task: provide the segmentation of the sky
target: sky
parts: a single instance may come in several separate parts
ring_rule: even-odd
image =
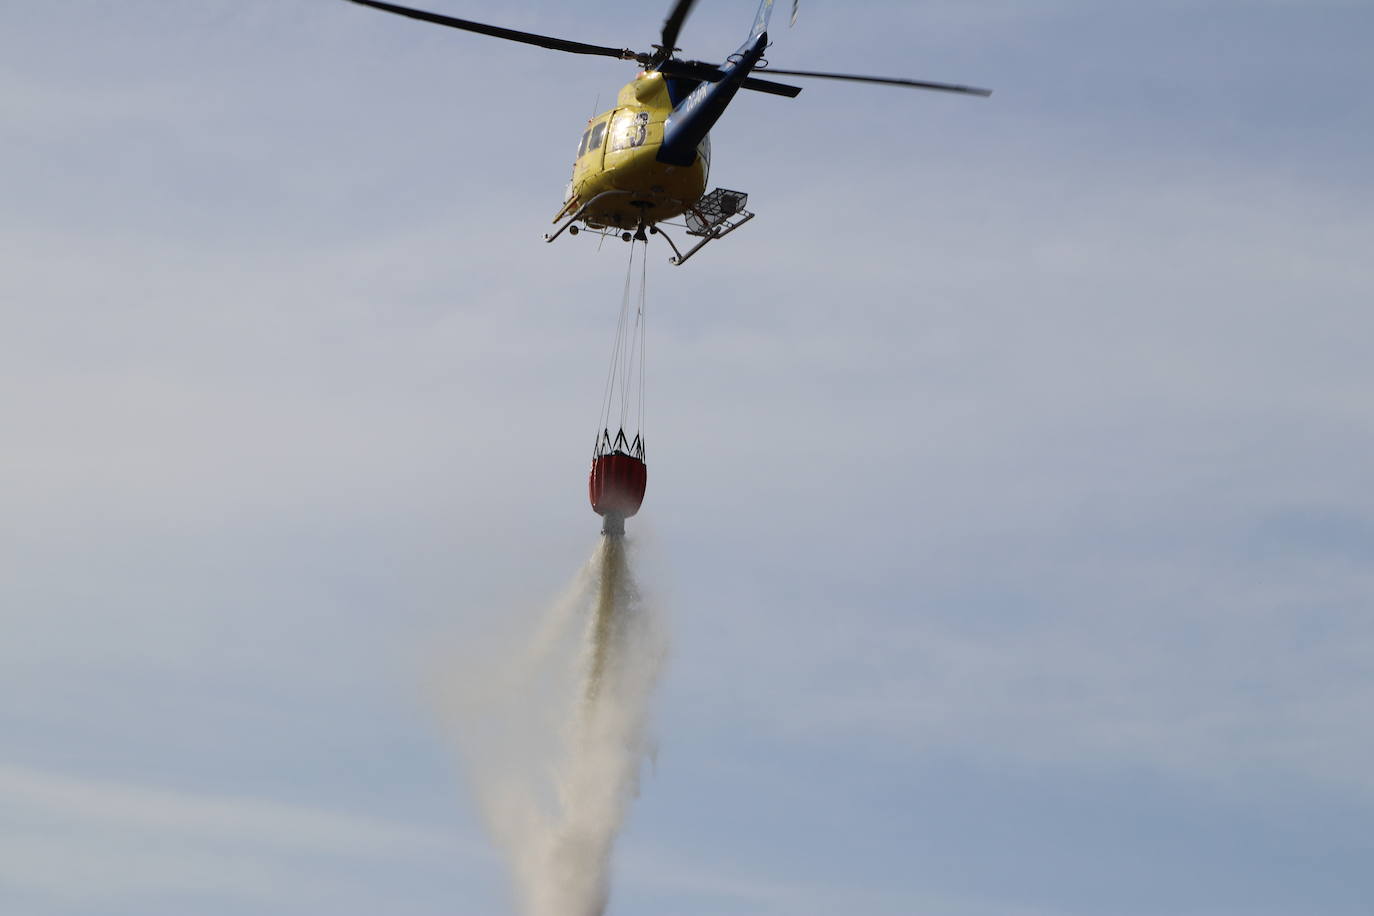
[[[653,247],[648,281],[648,499],[632,525],[642,586],[670,620],[671,656],[655,702],[653,755],[617,855],[611,915],[860,913],[959,916],[1345,916],[1374,908],[1374,728],[1374,360],[1374,274],[1372,6],[1352,0],[1169,0],[1147,5],[1074,0],[829,4],[807,0],[795,28],[774,27],[775,66],[901,75],[992,87],[990,100],[812,81],[795,101],[743,92],[714,132],[713,184],[746,191],[757,219],[678,269]],[[8,916],[512,913],[510,882],[479,818],[434,687],[470,644],[531,619],[591,554],[599,530],[583,482],[625,273],[626,246],[584,235],[544,245],[583,125],[633,74],[627,65],[467,36],[329,0],[0,3],[0,623],[0,907]],[[601,44],[648,47],[666,7],[428,0],[436,11]],[[687,57],[719,60],[748,31],[754,4],[702,0],[681,35]]]

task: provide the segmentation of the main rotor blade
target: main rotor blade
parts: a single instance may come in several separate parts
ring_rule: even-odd
[[[682,27],[696,0],[678,0],[663,25],[661,51],[669,57],[675,49],[676,42]]]
[[[666,76],[686,78],[706,82],[719,82],[726,77],[724,71],[715,65],[699,61],[686,61],[674,59],[662,62],[657,69]],[[803,88],[749,76],[740,83],[743,88],[791,98],[800,94]]]
[[[666,76],[685,78],[706,82],[719,82],[726,76],[719,66],[699,61],[687,61],[676,59],[669,59],[659,64],[656,69]]]
[[[479,23],[374,0],[349,0],[351,2],[415,19],[490,36],[572,53],[612,57],[620,59],[630,60],[642,57],[631,50],[594,45]]]
[[[751,76],[744,79],[741,84],[742,88],[791,98],[795,98],[802,91],[802,87],[757,78]]]
[[[792,70],[769,67],[756,72],[764,73],[863,82],[959,93],[987,97],[992,94],[992,90],[962,85],[894,78],[812,71]]]

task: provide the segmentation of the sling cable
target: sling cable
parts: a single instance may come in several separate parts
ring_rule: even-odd
[[[603,518],[602,534],[613,537],[624,536],[624,520],[635,515],[642,504],[647,484],[644,437],[646,263],[648,246],[637,241],[630,244],[630,253],[614,345],[609,366],[601,414],[597,429],[589,482],[589,495],[592,509]],[[613,425],[617,427],[615,435],[609,431]]]

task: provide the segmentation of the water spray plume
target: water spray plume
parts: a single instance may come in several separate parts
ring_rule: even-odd
[[[453,667],[445,692],[458,744],[481,812],[493,837],[509,860],[520,912],[526,916],[602,916],[609,900],[611,863],[616,838],[638,788],[640,769],[649,747],[647,733],[650,698],[667,650],[661,619],[642,598],[630,570],[630,546],[623,538],[606,536],[563,594],[549,606],[532,632],[507,651],[486,651]]]
[[[591,634],[591,658],[588,672],[586,697],[589,708],[593,708],[616,646],[618,626],[623,626],[623,622],[617,614],[617,608],[629,604],[627,591],[631,586],[628,569],[625,560],[624,538],[617,536],[605,536],[601,545],[602,562]]]

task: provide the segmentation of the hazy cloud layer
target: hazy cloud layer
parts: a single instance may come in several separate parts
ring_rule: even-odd
[[[1368,9],[1359,3],[1174,3],[1141,8],[993,2],[803,6],[798,28],[774,35],[776,65],[887,72],[993,86],[990,101],[813,84],[796,101],[742,96],[715,135],[715,183],[748,191],[760,218],[680,271],[650,256],[649,495],[637,526],[648,585],[670,606],[674,649],[659,715],[663,744],[622,843],[612,913],[1353,914],[1367,911],[1374,636],[1370,273]],[[623,65],[486,42],[336,2],[14,3],[0,14],[0,424],[0,618],[9,633],[0,646],[0,893],[20,914],[101,913],[503,912],[510,898],[422,687],[436,641],[475,639],[540,604],[575,570],[596,532],[583,478],[625,264],[624,246],[581,237],[543,245],[583,120],[631,74]],[[434,2],[461,15],[600,43],[651,42],[661,12],[621,3],[589,8]],[[750,11],[702,3],[682,36],[691,57],[733,49]]]

